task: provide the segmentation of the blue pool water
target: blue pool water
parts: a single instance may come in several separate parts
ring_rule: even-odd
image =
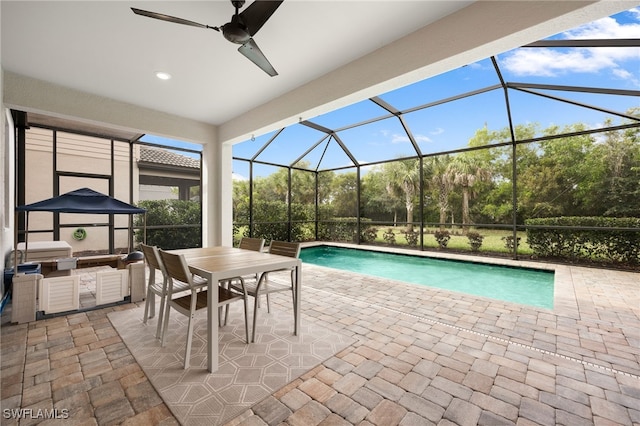
[[[550,271],[450,260],[437,259],[425,257],[328,246],[319,246],[301,249],[300,257],[303,262],[370,275],[476,295],[549,309],[553,309],[554,291],[554,273]]]

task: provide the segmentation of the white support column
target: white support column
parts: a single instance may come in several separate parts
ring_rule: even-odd
[[[203,246],[226,245],[231,247],[233,240],[232,209],[232,197],[233,193],[232,178],[232,148],[231,144],[208,143],[203,146],[203,180],[202,184],[203,216]]]

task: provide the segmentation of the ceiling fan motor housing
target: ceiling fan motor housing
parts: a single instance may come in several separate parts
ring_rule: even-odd
[[[222,26],[222,32],[224,37],[229,41],[238,44],[245,44],[251,37],[247,31],[246,27],[242,22],[238,15],[233,15],[231,22],[227,23]]]

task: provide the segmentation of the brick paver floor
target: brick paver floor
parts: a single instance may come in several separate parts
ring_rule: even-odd
[[[291,383],[232,421],[230,425],[477,425],[640,425],[640,273],[556,265],[555,308],[548,310],[342,272],[304,264],[303,321],[313,321],[355,338],[356,343]],[[62,424],[60,420],[25,419],[18,423],[10,409],[58,409],[54,414],[71,416],[63,424],[177,424],[109,322],[106,314],[114,309],[129,309],[137,305],[125,305],[19,325],[9,325],[7,312],[3,313],[1,341],[2,424]],[[273,309],[285,309],[291,302],[283,296],[272,299]]]

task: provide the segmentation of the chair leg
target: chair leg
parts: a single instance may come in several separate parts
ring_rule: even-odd
[[[250,343],[249,338],[249,329],[248,308],[248,299],[245,295],[244,302],[244,313],[245,327],[246,341],[248,345]]]
[[[148,318],[153,318],[155,315],[155,293],[152,292],[151,287],[152,282],[155,282],[155,270],[151,270],[150,273],[149,280],[147,286],[147,294],[145,302],[145,310],[143,322],[146,325]]]
[[[255,343],[256,326],[257,322],[258,304],[259,298],[257,294],[256,294],[254,305],[253,319],[252,330],[252,337],[251,342]]]
[[[163,295],[162,297],[161,295],[161,300],[159,312],[159,316],[157,325],[156,336],[157,339],[161,337],[163,326],[164,312],[166,300],[167,295]]]
[[[270,312],[270,297],[268,292],[266,295],[267,304],[267,308],[269,314]]]
[[[148,290],[145,302],[145,309],[143,319],[143,323],[146,324],[148,319],[153,317],[155,313],[155,295],[152,291]],[[152,307],[151,309],[151,313],[149,316],[150,308],[150,303]]]
[[[189,369],[191,348],[193,332],[194,322],[194,314],[192,313],[189,317],[187,337],[185,352],[184,369]]]
[[[163,314],[163,324],[161,332],[161,346],[164,347],[165,343],[166,331],[168,327],[169,316],[170,306],[170,301],[166,301],[165,305],[165,309]]]
[[[295,283],[296,281],[296,274],[295,270],[291,270],[291,286],[293,305],[294,321],[295,323],[295,321],[297,317],[297,295]],[[294,323],[294,328],[295,328],[295,324]]]

